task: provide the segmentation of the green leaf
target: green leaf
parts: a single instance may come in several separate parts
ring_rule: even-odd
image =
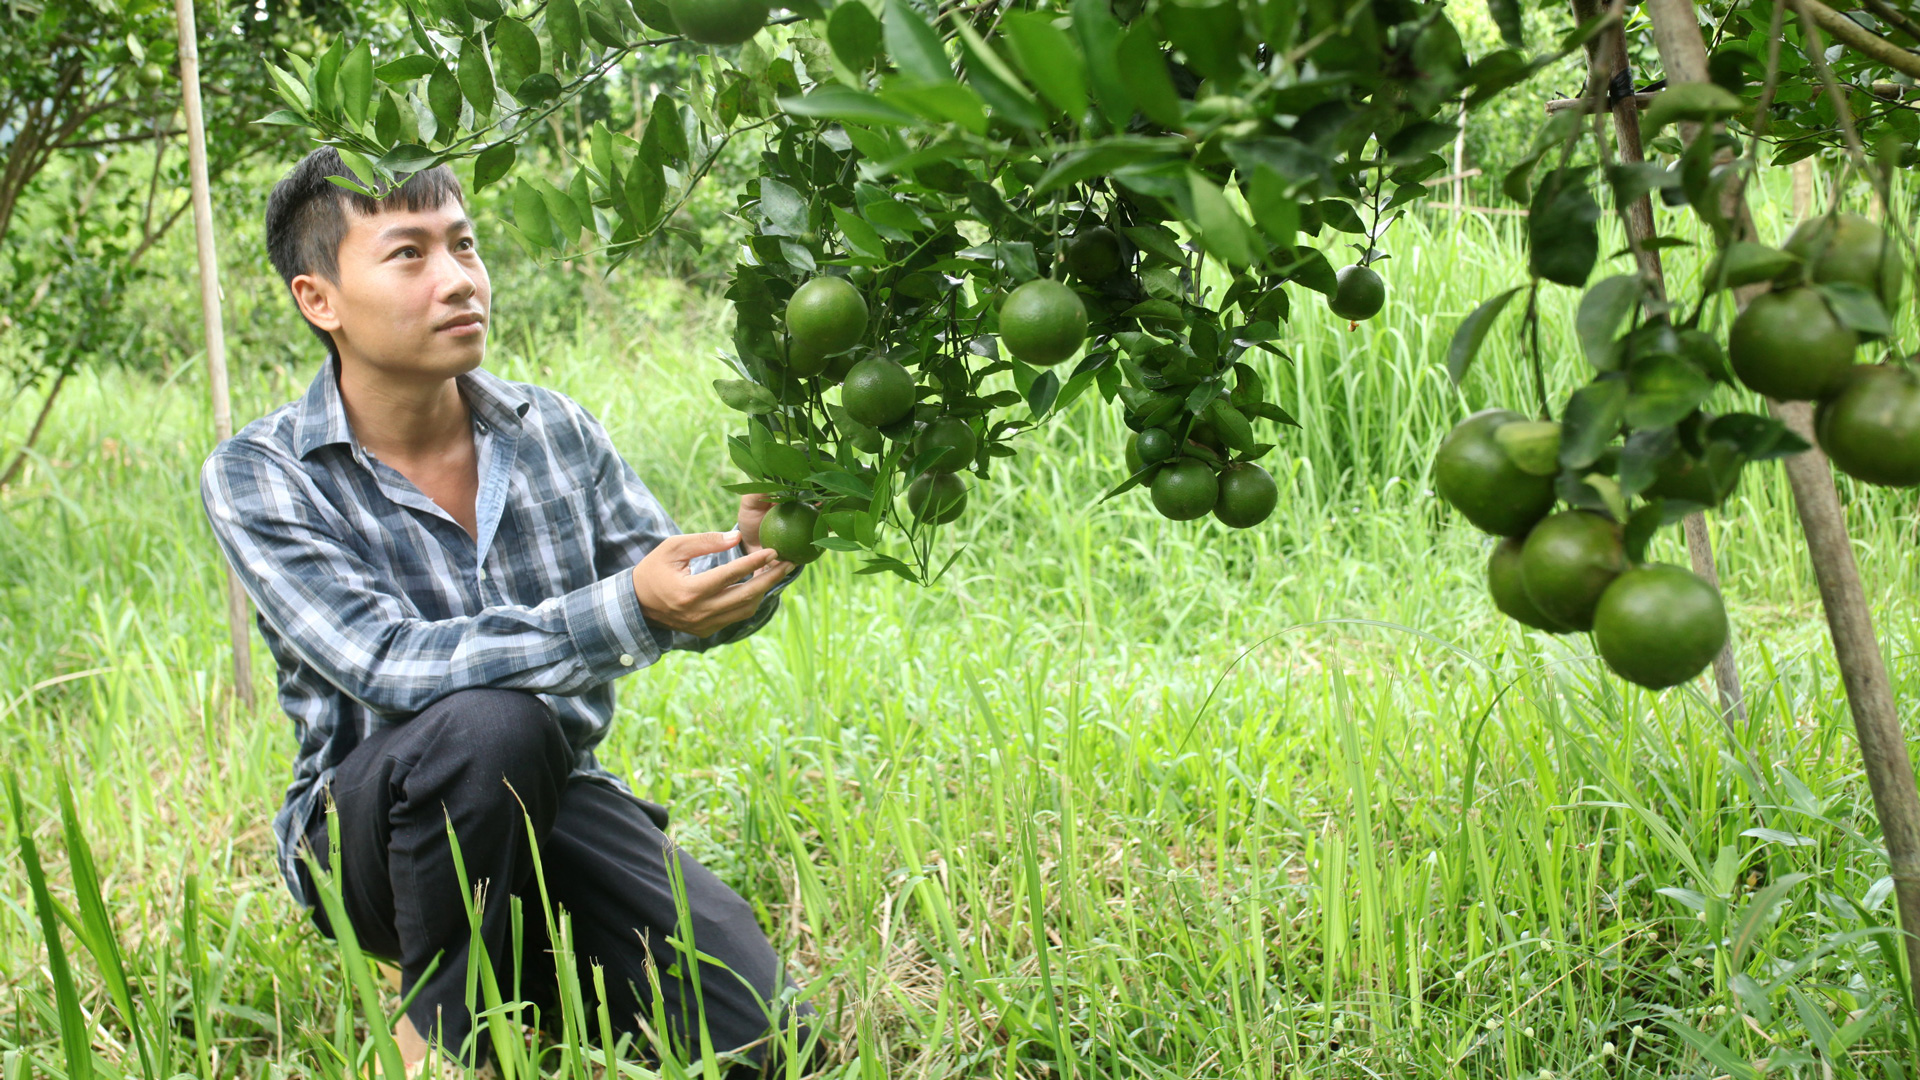
[[[1228,84],[1239,75],[1246,66],[1242,54],[1245,38],[1240,5],[1234,0],[1219,0],[1204,4],[1168,0],[1159,6],[1159,18],[1170,42],[1186,57],[1188,65],[1204,77]]]
[[[873,226],[850,210],[837,206],[830,207],[847,247],[860,255],[876,259],[885,259],[885,243]]]
[[[805,237],[808,233],[808,204],[796,189],[763,174],[758,181],[760,211],[765,220],[762,232],[772,235],[791,237]]]
[[[1692,82],[1669,86],[1655,96],[1641,115],[1642,138],[1649,142],[1664,126],[1683,121],[1717,121],[1740,115],[1748,110],[1741,98],[1722,87],[1710,82]]]
[[[376,141],[389,146],[400,138],[401,124],[401,105],[395,95],[389,90],[382,89],[378,94],[378,104],[375,112],[374,133]]]
[[[654,141],[670,158],[682,161],[689,159],[691,153],[679,107],[666,93],[662,92],[654,98],[649,110],[647,125],[643,138]]]
[[[1888,337],[1892,332],[1890,321],[1881,300],[1873,291],[1852,282],[1830,282],[1817,285],[1837,319],[1845,325],[1863,335]]]
[[[1101,140],[1089,148],[1071,151],[1056,159],[1034,184],[1031,195],[1038,197],[1093,176],[1109,174],[1119,167],[1157,159],[1171,160],[1179,142],[1174,140],[1119,136]]]
[[[956,81],[948,58],[937,34],[905,0],[888,0],[883,31],[884,40],[890,57],[904,76],[924,84],[933,84]]]
[[[952,17],[952,24],[961,42],[966,82],[974,89],[995,113],[1028,130],[1038,130],[1046,126],[1046,118],[1030,91],[992,48],[967,23],[957,10]]]
[[[714,380],[713,387],[720,400],[729,408],[750,414],[775,412],[778,407],[777,400],[767,388],[751,381],[742,379]]]
[[[429,56],[416,54],[402,57],[380,65],[374,69],[374,76],[385,83],[396,84],[411,81],[431,75],[440,65],[439,61]]]
[[[516,158],[515,146],[510,142],[501,142],[482,150],[476,158],[474,169],[474,188],[476,192],[501,179],[511,170]]]
[[[581,16],[575,0],[548,0],[546,10],[545,25],[554,47],[556,67],[562,65],[580,51],[582,40],[582,25]]]
[[[863,2],[843,2],[835,5],[827,20],[826,38],[834,54],[849,68],[856,72],[863,72],[871,67],[878,56],[883,38],[882,25]]]
[[[1085,62],[1071,38],[1053,24],[1053,14],[1028,11],[1010,13],[1002,20],[1007,40],[1011,43],[1014,57],[1028,81],[1038,88],[1041,95],[1077,124],[1086,111]]]
[[[534,183],[547,209],[549,218],[557,230],[563,245],[577,241],[584,225],[577,207],[570,197],[545,178],[536,178]]]
[[[292,110],[282,109],[273,112],[253,122],[262,125],[304,127],[308,125],[308,120],[301,114]]]
[[[1181,99],[1172,81],[1158,35],[1154,31],[1151,19],[1135,19],[1120,42],[1118,61],[1121,69],[1127,73],[1133,101],[1142,113],[1162,127],[1177,128],[1181,119]]]
[[[1272,169],[1263,164],[1255,167],[1247,187],[1247,199],[1255,221],[1274,245],[1291,248],[1295,245],[1300,218],[1300,204],[1286,192],[1287,182]]]
[[[398,178],[428,169],[439,163],[440,157],[426,147],[409,143],[402,143],[392,147],[378,159],[377,165],[382,170]]]
[[[790,115],[865,124],[888,125],[911,125],[917,121],[911,113],[886,103],[872,94],[837,86],[824,86],[802,97],[785,96],[775,99],[779,108]]]
[[[1516,286],[1485,301],[1466,317],[1455,331],[1448,348],[1447,367],[1451,379],[1458,386],[1483,343],[1496,317],[1524,286]]]
[[[552,74],[544,71],[534,73],[523,80],[515,91],[515,96],[522,104],[533,105],[548,101],[558,96],[562,89],[558,79]]]
[[[1710,286],[1717,287],[1721,284],[1734,288],[1773,280],[1801,262],[1797,256],[1766,245],[1748,241],[1736,241],[1723,251],[1718,261],[1718,268],[1724,279],[1717,282],[1714,275],[1710,274],[1708,280]]]
[[[987,119],[982,99],[967,85],[957,82],[911,85],[894,80],[877,94],[879,98],[889,104],[897,105],[937,122],[952,121],[977,135],[985,135],[987,128]]]
[[[25,812],[15,776],[9,773],[6,782],[20,848],[20,858],[38,919],[52,982],[67,1076],[74,1080],[90,1080],[96,1074],[90,1026],[85,1018],[60,933],[55,907]]]
[[[541,192],[523,178],[516,182],[513,194],[514,224],[530,242],[542,249],[554,246],[552,221]]]
[[[1576,318],[1577,335],[1587,359],[1600,372],[1618,370],[1621,358],[1621,344],[1617,339],[1620,327],[1644,295],[1644,287],[1637,275],[1616,275],[1598,281],[1583,295]]]
[[[452,72],[442,66],[434,72],[429,81],[428,92],[429,107],[436,123],[435,140],[444,143],[450,141],[458,129],[461,109],[461,87]]]
[[[313,109],[312,99],[306,86],[278,66],[268,64],[268,69],[280,96],[284,101],[300,114],[310,113]]]
[[[347,53],[340,66],[337,83],[342,108],[355,127],[365,124],[373,105],[373,68],[370,44],[363,39]]]
[[[1560,471],[1559,462],[1561,435],[1561,424],[1549,421],[1513,421],[1498,427],[1494,433],[1495,441],[1520,471],[1536,476],[1552,476]]]
[[[1188,259],[1187,253],[1181,248],[1177,236],[1163,225],[1149,224],[1123,227],[1121,231],[1137,247],[1163,262],[1173,266],[1184,266]]]
[[[475,39],[468,39],[463,45],[458,63],[457,78],[462,93],[473,109],[476,122],[484,121],[491,113],[495,98],[495,86],[493,76],[484,47]]]
[[[1073,31],[1086,62],[1086,75],[1094,97],[1113,130],[1124,130],[1134,111],[1133,99],[1128,87],[1128,75],[1120,64],[1118,51],[1125,30],[1113,14],[1108,0],[1073,0],[1071,7]]]
[[[1514,49],[1525,49],[1523,23],[1519,0],[1488,0],[1488,10],[1504,41]]]
[[[542,70],[541,46],[537,35],[526,23],[518,19],[504,19],[496,24],[493,51],[500,87],[517,98],[516,92],[525,79]]]
[[[1626,408],[1628,385],[1626,380],[1616,375],[1607,375],[1575,391],[1569,398],[1562,421],[1560,461],[1564,469],[1583,469],[1593,464],[1617,433]]]
[[[1555,283],[1577,287],[1585,285],[1598,255],[1598,221],[1600,208],[1584,181],[1581,170],[1569,169],[1551,172],[1534,191],[1528,219],[1529,265],[1533,273]]]
[[[1259,258],[1259,249],[1248,225],[1227,199],[1221,189],[1196,170],[1189,173],[1190,191],[1202,245],[1214,257],[1240,267],[1249,266]]]

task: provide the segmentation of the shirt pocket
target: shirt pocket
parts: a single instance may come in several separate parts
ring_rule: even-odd
[[[513,508],[516,534],[511,551],[501,553],[511,562],[519,602],[531,604],[581,588],[597,580],[594,563],[594,524],[583,489],[576,489],[545,500]]]

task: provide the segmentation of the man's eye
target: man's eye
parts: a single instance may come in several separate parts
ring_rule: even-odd
[[[463,238],[456,242],[456,247],[461,250],[472,250],[475,246],[475,241],[469,237]]]
[[[404,257],[411,258],[418,257],[419,253],[415,247],[410,246],[399,249],[395,254],[399,257]]]

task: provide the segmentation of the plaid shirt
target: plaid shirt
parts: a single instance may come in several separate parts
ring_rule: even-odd
[[[703,639],[656,627],[645,621],[631,579],[632,566],[678,528],[588,412],[560,393],[475,371],[456,380],[472,414],[478,467],[477,540],[401,474],[353,441],[337,380],[337,362],[330,360],[301,399],[278,408],[217,447],[201,469],[201,493],[214,535],[258,609],[258,626],[278,666],[279,696],[300,744],[291,784],[274,822],[281,871],[294,898],[310,908],[316,900],[301,889],[295,845],[335,767],[371,733],[407,720],[441,697],[466,688],[495,687],[534,692],[553,710],[577,756],[574,775],[621,786],[593,757],[616,706],[612,680],[655,662],[668,649],[701,650],[748,636],[772,617],[783,581],[751,618]],[[695,573],[739,557],[739,548],[694,561]]]

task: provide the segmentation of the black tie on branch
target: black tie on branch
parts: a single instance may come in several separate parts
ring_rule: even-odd
[[[1620,101],[1634,94],[1630,70],[1622,69],[1615,72],[1609,82],[1607,92],[1607,106],[1610,111]]]

